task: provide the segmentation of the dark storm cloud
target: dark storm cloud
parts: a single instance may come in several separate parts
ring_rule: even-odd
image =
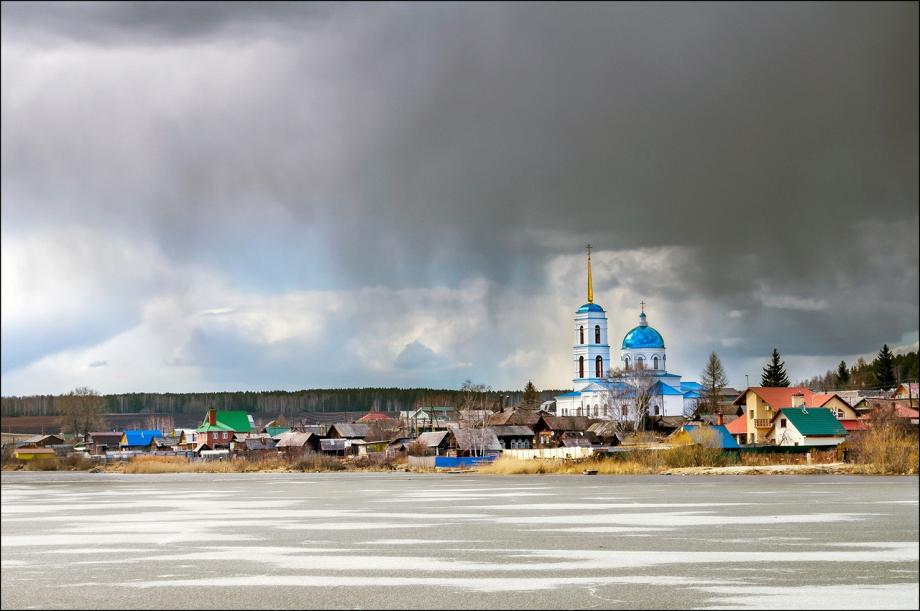
[[[762,352],[766,343],[831,354],[863,351],[917,330],[918,226],[918,11],[916,3],[888,4],[294,4],[212,3],[60,5],[3,3],[3,35],[11,40],[4,62],[3,219],[14,228],[61,222],[96,222],[122,232],[152,233],[169,257],[225,267],[238,283],[276,287],[451,284],[479,275],[537,294],[545,260],[591,241],[601,250],[683,245],[688,256],[672,262],[681,281],[663,287],[653,278],[635,278],[634,288],[668,297],[704,296],[717,311],[744,310],[745,351]],[[80,73],[43,82],[27,79],[28,55],[37,49],[71,49],[92,54],[72,67]],[[776,307],[783,299],[824,301],[826,308]]]

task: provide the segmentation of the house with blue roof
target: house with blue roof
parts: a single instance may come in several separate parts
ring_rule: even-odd
[[[120,449],[124,451],[146,451],[154,439],[164,437],[163,433],[159,430],[125,430],[122,435],[119,445]]]
[[[726,449],[740,449],[739,444],[724,425],[688,425],[682,426],[671,435],[670,439],[673,445],[701,445],[707,447]]]

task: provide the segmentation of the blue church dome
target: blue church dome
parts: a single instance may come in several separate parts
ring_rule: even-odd
[[[659,348],[664,348],[664,342],[662,337],[658,331],[651,327],[645,326],[637,326],[627,333],[622,344],[622,349]]]
[[[599,312],[603,313],[604,309],[596,303],[590,302],[592,303],[587,303],[580,307],[576,312],[576,314],[591,312]]]
[[[622,345],[622,349],[636,349],[655,348],[664,349],[664,342],[662,336],[657,330],[647,325],[645,312],[640,313],[640,325],[629,331],[624,337]]]

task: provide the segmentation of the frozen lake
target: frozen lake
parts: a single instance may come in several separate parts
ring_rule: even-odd
[[[832,476],[646,477],[529,476],[502,477],[420,474],[230,474],[132,475],[65,473],[2,473],[2,608],[492,608],[918,608],[918,479]]]

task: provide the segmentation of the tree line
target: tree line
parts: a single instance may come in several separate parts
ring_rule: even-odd
[[[100,395],[101,412],[116,414],[153,413],[174,415],[203,414],[211,405],[220,410],[245,410],[255,415],[274,417],[280,414],[290,417],[302,412],[342,411],[365,412],[372,410],[393,413],[425,406],[460,406],[464,400],[464,391],[459,389],[405,388],[377,388],[309,389],[294,391],[281,390],[254,392],[250,391],[203,393],[125,393]],[[63,405],[77,401],[70,399],[75,392],[86,393],[86,389],[78,389],[63,395],[13,396],[0,398],[0,413],[4,417],[27,416],[59,416]],[[528,404],[550,399],[561,391],[549,390],[538,392],[531,385],[526,394],[520,390],[504,391],[491,389],[484,393],[490,405],[496,408],[520,404],[525,397]]]

